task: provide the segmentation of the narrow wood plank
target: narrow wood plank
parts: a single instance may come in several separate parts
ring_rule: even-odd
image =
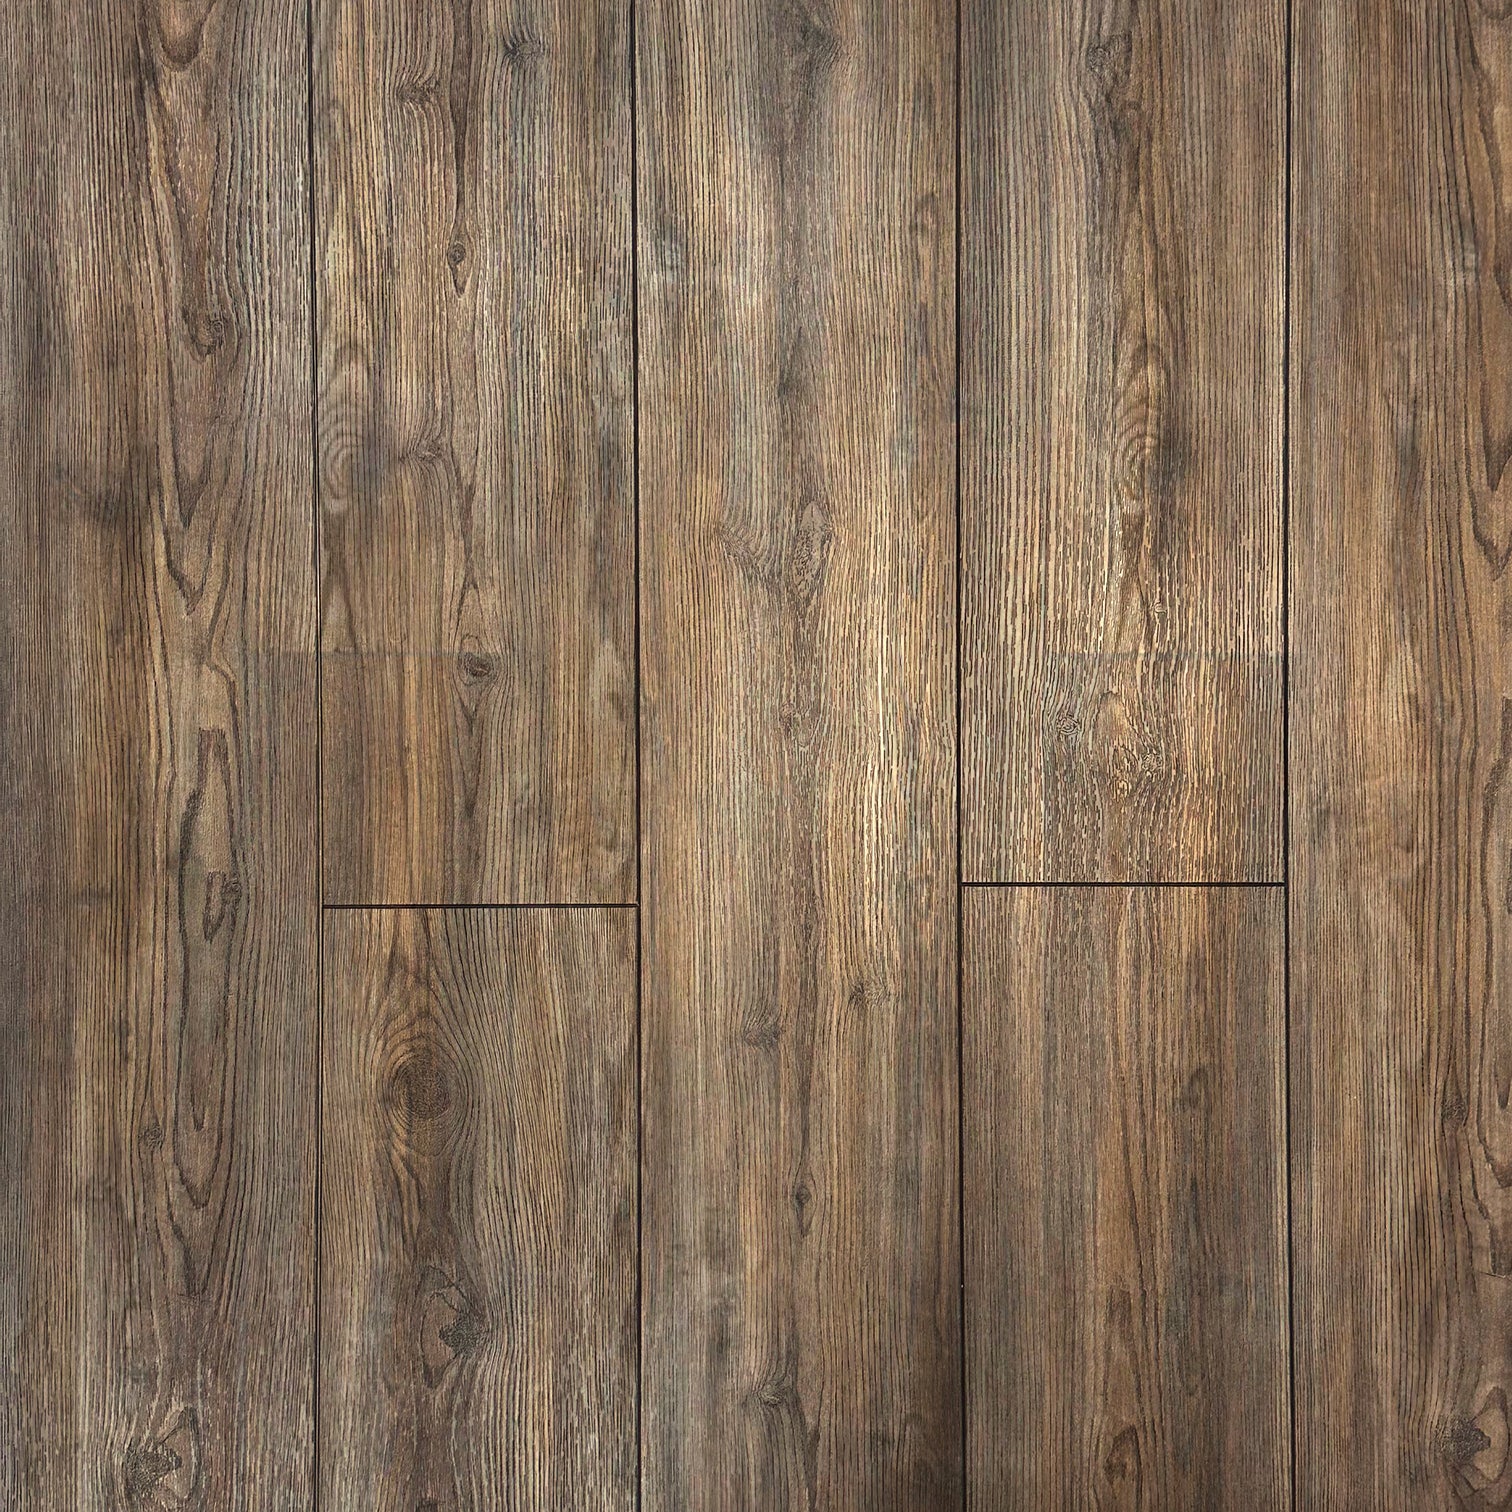
[[[1284,0],[1228,8],[1199,0],[1082,0],[1044,5],[962,0],[962,722],[964,876],[975,881],[1271,881],[1281,879],[1283,788],[1281,667]]]
[[[1508,1108],[1512,950],[1512,635],[1512,479],[1505,474],[1512,433],[1512,279],[1508,279],[1512,26],[1500,5],[1329,0],[1296,9],[1293,284],[1292,879],[1294,1184],[1296,1239],[1299,1507],[1490,1508],[1512,1505],[1512,1118]]]
[[[307,260],[306,47],[303,6],[271,0],[201,7],[11,2],[0,66],[0,628],[0,1316],[0,1506],[43,1509],[294,1508],[311,1503],[313,1052],[316,1000],[314,605]]]
[[[1015,888],[966,891],[963,918],[963,1101],[969,1508],[1092,1507],[1281,1512],[1290,1505],[1284,1115],[1284,900],[1277,889]]]
[[[322,1190],[321,1505],[333,1512],[415,1512],[415,1508],[632,1509],[636,1499],[636,921],[624,910],[344,910],[327,913]]]
[[[634,603],[629,55],[626,0],[320,0],[317,10],[315,149],[318,169],[325,883],[329,902],[630,902],[635,896],[633,607]]]
[[[644,1494],[646,1509],[942,1508],[958,1504],[961,1480],[956,1175],[953,613],[953,30],[933,4],[749,7],[652,0],[638,8],[645,877]]]

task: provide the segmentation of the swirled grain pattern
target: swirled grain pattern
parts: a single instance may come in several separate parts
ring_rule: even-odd
[[[315,693],[304,8],[275,0],[148,0],[132,5],[41,4],[5,4],[0,66],[0,729],[0,1241],[0,1506],[33,1509],[286,1512],[311,1496],[313,1063],[316,999]]]
[[[1293,229],[1292,960],[1298,1507],[1485,1510],[1512,1506],[1512,810],[1512,480],[1506,476],[1512,409],[1512,15],[1500,0],[1328,0],[1296,11]]]
[[[329,1512],[413,1512],[416,1507],[629,1511],[635,1506],[636,1441],[635,915],[627,910],[357,910],[327,912],[322,1186],[321,1506]]]
[[[316,0],[314,143],[317,167],[325,871],[327,901],[350,903],[623,902],[635,899],[633,391],[629,62],[626,0]]]

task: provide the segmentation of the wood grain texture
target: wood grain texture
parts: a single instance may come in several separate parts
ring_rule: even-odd
[[[318,170],[325,885],[328,902],[619,902],[635,898],[633,608],[634,604],[629,49],[625,0],[319,0],[317,10],[315,148]]]
[[[313,537],[308,329],[304,9],[277,1],[79,6],[7,3],[0,74],[0,666],[0,1140],[0,1506],[32,1509],[279,1509],[310,1504],[314,1034],[316,1001]]]
[[[636,1504],[635,916],[620,910],[343,910],[327,913],[322,1206],[321,1506],[332,1510],[497,1509],[627,1512]]]
[[[964,1180],[969,1508],[1232,1509],[1279,1512],[1290,1506],[1284,1116],[1284,899],[1277,889],[969,888],[963,903],[963,1018]]]
[[[933,4],[707,8],[690,0],[652,0],[638,9],[644,814],[644,1504],[647,1509],[935,1509],[956,1504],[960,1490],[955,1043],[953,596],[953,34]]]
[[[1505,473],[1512,433],[1512,262],[1512,24],[1499,4],[1332,1],[1296,10],[1293,251],[1292,962],[1299,1507],[1505,1508],[1512,1500],[1512,1119],[1507,1106],[1512,1047],[1512,834],[1511,481]]]
[[[962,799],[964,875],[968,881],[1276,881],[1282,876],[1281,485],[1283,397],[1284,0],[1233,8],[1195,0],[1075,0],[1050,6],[962,0]]]

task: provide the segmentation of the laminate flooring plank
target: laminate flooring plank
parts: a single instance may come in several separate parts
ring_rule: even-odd
[[[964,876],[969,882],[1274,881],[1282,879],[1283,751],[1281,590],[1284,271],[1284,0],[1221,8],[1199,0],[1079,0],[1043,5],[962,0],[962,807]]]
[[[629,36],[626,0],[318,0],[315,49],[319,264],[325,886],[327,901],[348,903],[623,902],[635,899],[633,383]]]
[[[954,28],[934,4],[753,6],[654,0],[638,7],[644,883],[644,1508],[935,1509],[958,1504],[960,1484],[955,1030],[953,252]]]
[[[1512,20],[1494,4],[1331,0],[1295,11],[1292,466],[1292,1007],[1299,1507],[1500,1508],[1512,1506],[1512,1124],[1507,1104],[1512,1048],[1512,782],[1512,578],[1512,480],[1506,473],[1512,418],[1508,192],[1512,189]]]
[[[1282,1512],[1290,1506],[1284,1087],[1284,899],[1277,888],[968,888],[963,911],[963,1062],[962,1066],[969,1509],[1080,1507]]]
[[[0,1316],[0,1506],[33,1509],[277,1509],[310,1505],[317,903],[313,705],[315,692],[305,13],[285,1],[75,6],[7,3],[0,78],[0,788]]]
[[[636,1504],[636,919],[628,910],[340,910],[327,913],[322,1191],[321,1505],[331,1512],[479,1508],[627,1512]]]

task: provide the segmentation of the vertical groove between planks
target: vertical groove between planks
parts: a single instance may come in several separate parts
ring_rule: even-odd
[[[1290,362],[1292,251],[1292,78],[1293,56],[1292,0],[1285,1],[1283,50],[1283,244],[1281,431],[1281,486],[1282,796],[1283,967],[1282,1069],[1287,1313],[1288,1420],[1290,1429],[1288,1479],[1292,1512],[1297,1508],[1297,1453],[1294,1244],[1293,1219],[1291,1084],[1291,832],[1290,747],[1291,716],[1290,677],[1290,549],[1291,529]]]
[[[955,494],[955,603],[954,607],[956,924],[957,1135],[959,1322],[961,1501],[963,1512],[970,1508],[969,1397],[966,1272],[964,1020],[964,887],[962,796],[962,452],[961,442],[963,153],[962,112],[963,95],[962,34],[964,0],[958,0],[955,7],[954,152],[955,245],[954,250],[955,377],[954,392]]]
[[[316,937],[315,1027],[314,1198],[312,1297],[311,1505],[318,1512],[321,1500],[320,1473],[321,1278],[323,1236],[322,1213],[322,1165],[324,1098],[323,1087],[325,998],[324,946],[325,922],[323,727],[321,572],[320,448],[318,423],[319,393],[318,253],[314,102],[315,0],[306,0],[306,113],[309,340],[313,626],[315,701],[315,810],[316,854],[314,870]]]
[[[636,916],[636,1029],[635,1062],[636,1117],[636,1279],[635,1283],[636,1345],[636,1398],[635,1407],[636,1471],[635,1505],[638,1512],[643,1508],[645,1483],[643,1409],[645,1393],[644,1344],[644,1113],[645,1101],[643,1060],[644,944],[644,864],[642,698],[642,654],[640,320],[639,96],[638,81],[639,56],[637,0],[629,0],[628,26],[631,145],[631,237],[632,476],[634,609],[635,775]]]
[[[638,40],[636,0],[628,0],[628,28],[630,123],[630,263],[632,390],[632,487],[633,653],[635,786],[634,795],[636,932],[635,1059],[636,1133],[635,1194],[636,1207],[635,1296],[636,1355],[634,1416],[636,1464],[635,1507],[640,1512],[644,1494],[644,1462],[642,1410],[644,1395],[644,1309],[643,1300],[644,1252],[643,1203],[644,1097],[643,1068],[643,960],[644,848],[641,800],[643,783],[642,726],[640,445],[639,156]]]

